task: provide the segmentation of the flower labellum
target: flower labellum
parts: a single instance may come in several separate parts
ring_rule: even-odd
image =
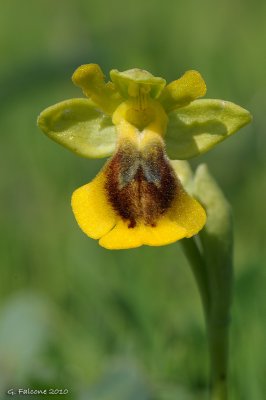
[[[190,237],[198,233],[206,223],[206,214],[202,206],[184,190],[181,184],[172,161],[168,158],[187,159],[207,151],[251,120],[249,112],[232,103],[219,100],[195,100],[205,95],[206,87],[201,75],[196,71],[188,71],[179,79],[167,85],[164,79],[155,77],[146,71],[138,69],[121,72],[114,70],[110,71],[111,81],[105,84],[103,72],[97,64],[89,64],[80,66],[74,73],[73,80],[76,85],[81,87],[88,98],[67,100],[48,108],[41,113],[38,119],[38,125],[49,137],[78,154],[90,158],[111,157],[93,181],[77,189],[72,195],[72,208],[76,219],[81,229],[90,237],[99,240],[100,245],[108,249],[121,249],[138,247],[142,245],[160,246],[172,243],[185,237]]]

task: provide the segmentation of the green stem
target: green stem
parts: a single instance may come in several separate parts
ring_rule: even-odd
[[[188,260],[191,267],[198,286],[201,298],[203,304],[203,308],[205,316],[207,323],[207,315],[209,314],[210,300],[207,275],[206,266],[201,253],[198,247],[194,238],[188,239],[182,239],[180,243],[183,249],[184,253]]]
[[[204,311],[208,337],[208,344],[209,350],[211,375],[210,380],[210,400],[228,400],[228,355],[229,333],[229,315],[231,299],[230,292],[230,277],[228,277],[228,290],[224,293],[221,292],[226,276],[217,276],[217,271],[215,267],[210,265],[208,257],[201,252],[194,238],[181,240],[181,245],[191,267],[197,283],[201,297]],[[203,249],[204,247],[204,239],[203,241]],[[209,270],[213,267],[212,271]]]
[[[221,190],[209,172],[206,165],[200,165],[197,169],[193,182],[193,194],[199,200],[206,210],[207,216],[206,226],[199,233],[198,242],[193,241],[195,246],[200,242],[199,261],[200,267],[195,272],[195,261],[191,261],[192,257],[188,255],[188,259],[192,266],[197,282],[201,282],[199,286],[205,313],[210,360],[211,377],[210,382],[210,400],[228,400],[228,372],[229,322],[232,292],[233,274],[233,225],[231,207]],[[201,278],[196,275],[204,273],[204,286]],[[206,308],[206,297],[209,299]]]
[[[208,277],[210,292],[210,306],[209,313],[207,317],[207,327],[211,369],[210,396],[211,400],[228,400],[228,369],[229,347],[230,314],[233,276],[232,253],[233,241],[230,234],[228,237],[228,242],[226,243],[218,237],[212,235],[207,229],[201,233],[200,237],[204,252],[204,257],[208,272]]]
[[[208,332],[208,338],[210,357],[211,368],[210,397],[211,400],[228,400],[228,355],[229,333],[229,321],[215,321],[217,317],[213,316],[215,317],[209,319]]]

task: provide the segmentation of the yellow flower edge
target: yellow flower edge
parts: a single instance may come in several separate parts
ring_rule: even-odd
[[[117,219],[116,214],[110,206],[107,199],[104,186],[105,182],[105,176],[101,171],[90,184],[89,183],[75,190],[72,196],[71,205],[76,219],[81,229],[90,237],[94,239],[98,239],[106,234],[115,226]]]
[[[190,237],[198,233],[202,228],[206,221],[206,215],[205,211],[201,205],[181,188],[170,209],[162,216],[158,220],[155,227],[146,225],[140,221],[132,228],[128,226],[128,222],[122,219],[113,209],[108,200],[105,188],[105,181],[106,177],[103,169],[92,182],[85,185],[77,189],[72,196],[72,209],[78,224],[85,234],[94,239],[100,239],[99,244],[103,247],[109,250],[135,248],[143,245],[156,246],[168,245],[186,237]]]

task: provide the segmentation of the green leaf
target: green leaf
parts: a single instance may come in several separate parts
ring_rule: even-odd
[[[64,101],[56,104],[44,110],[40,115],[37,122],[39,127],[52,139],[80,156],[91,158],[100,158],[109,156],[114,152],[117,136],[116,129],[112,122],[111,118],[95,108],[95,104],[89,99],[78,98]]]
[[[185,107],[179,108],[169,113],[169,121],[165,139],[167,148],[167,152],[170,158],[187,159],[194,157],[209,150],[220,142],[224,140],[232,134],[251,121],[252,117],[248,111],[237,105],[227,101],[212,99],[202,99],[194,101]]]

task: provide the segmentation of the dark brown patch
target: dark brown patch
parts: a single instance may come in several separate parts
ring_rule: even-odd
[[[115,154],[106,167],[106,183],[105,187],[110,202],[116,212],[120,215],[122,219],[129,221],[129,228],[135,227],[138,220],[143,221],[146,225],[155,226],[158,217],[164,214],[170,207],[178,189],[178,181],[166,155],[161,145],[156,144],[146,151],[140,152],[131,143],[125,145]]]

